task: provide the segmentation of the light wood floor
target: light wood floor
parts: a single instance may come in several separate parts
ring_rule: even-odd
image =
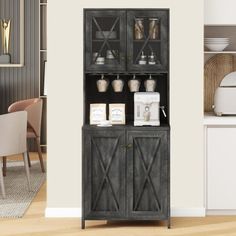
[[[41,189],[28,210],[24,218],[20,219],[0,219],[0,235],[3,236],[78,236],[152,236],[219,236],[236,236],[236,216],[232,216],[222,217],[218,216],[202,218],[172,218],[172,229],[167,229],[162,223],[162,225],[157,222],[124,222],[122,223],[118,222],[108,223],[104,221],[90,221],[86,222],[86,230],[80,230],[80,219],[48,219],[44,218],[44,212],[46,205],[46,183]]]

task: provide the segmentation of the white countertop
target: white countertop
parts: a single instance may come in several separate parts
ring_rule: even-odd
[[[214,115],[214,113],[205,113],[204,116],[204,122],[203,120],[204,125],[210,125],[208,126],[213,125],[235,125],[236,127],[236,116],[223,116],[219,117]]]

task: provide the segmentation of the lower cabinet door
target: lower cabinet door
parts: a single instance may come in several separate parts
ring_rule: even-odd
[[[127,192],[128,214],[129,218],[142,219],[161,219],[166,220],[169,216],[169,151],[168,131],[127,131]]]
[[[207,193],[206,197],[207,201],[207,208],[209,214],[212,210],[214,212],[218,210],[220,215],[220,211],[228,211],[236,210],[236,170],[236,126],[219,126],[217,127],[211,127],[207,128],[207,141],[206,139],[207,147],[207,185]]]
[[[125,165],[126,167],[125,158],[125,131],[117,130],[98,130],[90,129],[88,130],[84,130],[83,143],[84,150],[83,161],[83,201],[84,205],[83,212],[83,217],[86,219],[117,219],[125,217]]]

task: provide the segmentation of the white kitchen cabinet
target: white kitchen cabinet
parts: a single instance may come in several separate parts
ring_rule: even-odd
[[[236,25],[236,12],[235,14],[236,8],[236,0],[205,0],[204,5],[205,20],[204,18],[205,25]]]
[[[236,210],[236,125],[232,126],[208,126],[206,133],[206,152],[207,156],[206,177],[207,182],[206,186],[207,196],[206,195],[207,210]]]

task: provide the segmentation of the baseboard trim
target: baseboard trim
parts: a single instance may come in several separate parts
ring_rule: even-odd
[[[205,217],[206,215],[206,209],[204,208],[171,208],[171,216],[174,217]]]
[[[46,208],[45,213],[45,217],[48,218],[81,218],[81,208]],[[171,211],[171,216],[174,217],[204,217],[206,216],[206,212],[205,208],[172,208]]]
[[[225,210],[219,209],[221,210],[206,210],[206,215],[210,215],[208,216],[213,215],[211,216],[218,215],[222,215],[220,216],[229,215],[236,215],[236,209],[234,209],[230,210],[230,209]]]
[[[46,208],[45,211],[45,217],[48,218],[81,218],[82,214],[81,213],[81,208]]]

